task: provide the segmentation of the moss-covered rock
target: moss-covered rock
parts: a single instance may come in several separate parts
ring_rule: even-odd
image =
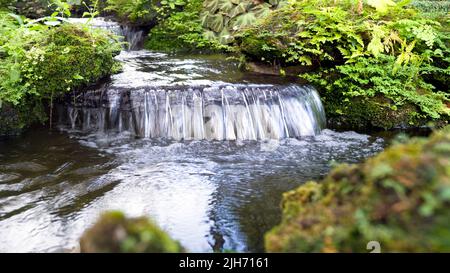
[[[0,12],[0,48],[0,100],[1,104],[0,135],[10,135],[18,133],[20,128],[25,128],[37,121],[45,122],[48,117],[48,110],[43,110],[55,99],[68,92],[73,92],[92,84],[117,71],[118,63],[113,57],[121,51],[121,45],[111,33],[102,30],[65,23],[59,26],[52,27],[37,23],[27,25],[19,23],[5,12]]]
[[[20,119],[20,115],[17,110],[12,107],[11,105],[7,104],[6,105],[2,105],[2,107],[0,107],[0,136],[10,136],[19,135],[22,131],[25,124],[22,123]]]
[[[80,240],[80,248],[81,252],[96,253],[173,253],[185,252],[180,244],[172,239],[162,230],[151,221],[145,217],[135,218],[126,218],[124,214],[116,211],[112,211],[103,214],[94,226],[84,232]]]
[[[44,106],[41,102],[37,101],[24,101],[24,103],[19,106],[15,106],[9,103],[1,103],[0,108],[0,137],[5,137],[16,136],[21,134],[30,126],[35,123],[44,123],[47,119]]]
[[[336,168],[320,182],[308,182],[297,189],[284,194],[282,204],[283,212],[282,223],[265,235],[265,249],[270,252],[366,252],[367,242],[376,241],[380,243],[382,252],[427,252],[431,251],[446,252],[450,251],[450,125],[442,130],[434,133],[428,138],[413,138],[402,144],[396,144],[374,157],[359,165],[342,165]]]
[[[159,12],[158,12],[161,8],[161,0],[106,0],[105,2],[103,11],[110,12],[115,17],[117,21],[121,22],[122,24],[138,26],[153,26],[157,23],[158,19]]]
[[[371,98],[354,98],[350,100],[339,99],[332,96],[330,97],[323,95],[323,102],[327,116],[327,123],[330,128],[366,131],[374,129],[374,130],[385,129],[419,127],[425,125],[426,120],[417,115],[418,110],[416,106],[410,103],[400,106],[393,107],[392,102],[382,96]]]

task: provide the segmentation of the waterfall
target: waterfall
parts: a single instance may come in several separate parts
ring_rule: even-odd
[[[145,37],[145,32],[141,29],[136,27],[126,26],[122,26],[121,29],[121,33],[120,35],[125,37],[125,41],[127,41],[128,45],[128,50],[137,50],[141,48],[142,48]]]
[[[258,140],[293,138],[318,134],[325,125],[325,114],[317,91],[309,86],[274,84],[239,84],[227,83],[231,79],[225,71],[211,67],[203,60],[186,60],[174,58],[170,59],[165,55],[143,51],[123,52],[117,58],[125,63],[123,73],[113,76],[112,82],[103,86],[98,90],[90,90],[75,98],[67,99],[59,117],[60,125],[87,132],[112,133],[128,132],[142,138],[161,138],[177,140]],[[121,26],[117,23],[97,18],[90,23],[94,27],[106,29],[124,37],[128,41],[130,51],[140,47],[144,37],[144,31],[135,28]],[[87,19],[70,19],[75,23],[86,23]],[[226,81],[219,79],[221,73]]]
[[[85,92],[74,105],[67,106],[67,114],[66,123],[71,127],[90,132],[95,131],[102,132],[104,128],[110,132],[122,132],[127,131],[139,137],[148,138],[164,138],[178,140],[256,140],[277,139],[315,135],[325,126],[325,114],[317,92],[312,87],[295,85],[280,86],[268,85],[250,85],[235,84],[231,85],[199,87],[148,87],[136,90],[132,89],[110,87],[106,89]]]

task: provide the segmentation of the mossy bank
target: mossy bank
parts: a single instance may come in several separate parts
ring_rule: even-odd
[[[367,245],[371,240],[380,243],[382,252],[448,252],[450,248],[450,224],[448,220],[450,216],[450,127],[448,126],[442,130],[435,132],[428,138],[415,138],[394,145],[378,155],[358,165],[342,165],[337,167],[320,182],[308,182],[297,189],[284,194],[282,204],[283,215],[281,224],[266,234],[265,241],[266,250],[270,252],[368,252]]]

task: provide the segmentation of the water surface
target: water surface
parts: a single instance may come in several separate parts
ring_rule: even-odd
[[[383,139],[349,132],[340,133],[325,129],[319,136],[294,139],[259,141],[177,141],[136,139],[126,134],[114,135],[85,135],[74,132],[49,132],[44,129],[0,143],[0,251],[67,251],[75,247],[83,230],[91,225],[102,211],[114,209],[122,210],[131,216],[148,215],[191,251],[208,251],[228,249],[239,251],[262,251],[262,233],[278,222],[280,214],[279,204],[282,193],[295,187],[306,181],[319,178],[326,174],[334,162],[356,162],[381,150],[384,144]]]

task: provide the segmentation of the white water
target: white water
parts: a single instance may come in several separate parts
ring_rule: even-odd
[[[72,129],[80,128],[85,131],[113,131],[119,133],[127,131],[140,137],[149,138],[164,138],[178,140],[255,140],[278,139],[315,135],[324,127],[325,119],[324,111],[317,93],[313,88],[294,85],[285,86],[251,85],[228,85],[224,86],[200,87],[170,87],[152,88],[132,90],[117,88],[113,86],[86,94],[81,107],[68,107],[66,117]]]

